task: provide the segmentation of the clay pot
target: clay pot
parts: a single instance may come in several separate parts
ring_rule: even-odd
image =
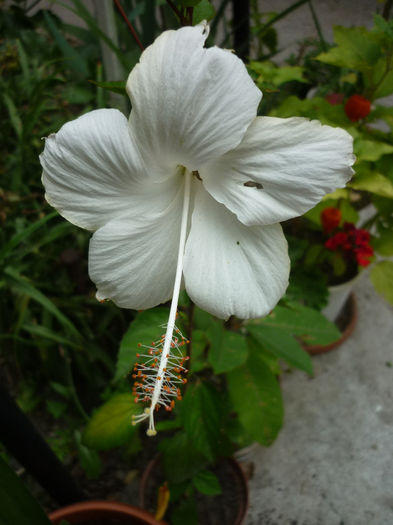
[[[314,355],[325,353],[335,349],[343,343],[352,333],[356,325],[358,315],[357,310],[357,305],[355,295],[351,293],[343,307],[340,314],[336,320],[336,322],[341,332],[341,337],[337,340],[331,343],[324,345],[303,345],[303,347],[309,354]]]
[[[346,302],[352,291],[353,286],[358,279],[361,274],[357,274],[350,280],[338,285],[328,287],[329,292],[329,296],[328,303],[325,308],[323,308],[321,313],[326,317],[329,321],[334,322],[340,314]]]
[[[50,513],[49,518],[53,525],[60,525],[61,521],[65,520],[71,524],[89,525],[94,521],[94,525],[98,524],[103,525],[121,524],[128,525],[166,525],[165,522],[156,520],[153,515],[142,509],[124,503],[108,501],[87,501],[73,504]]]
[[[247,479],[242,469],[237,461],[232,458],[221,458],[212,469],[214,473],[219,479],[223,493],[217,496],[207,496],[198,493],[197,498],[198,522],[204,525],[220,524],[221,525],[240,525],[244,524],[249,504],[249,495]],[[149,463],[142,476],[140,486],[139,500],[142,507],[152,510],[157,502],[157,495],[159,486],[166,480],[161,465],[160,456],[157,456]]]

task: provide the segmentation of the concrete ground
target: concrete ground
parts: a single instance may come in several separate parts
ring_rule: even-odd
[[[358,305],[358,321],[352,336],[336,350],[313,358],[314,374],[312,379],[300,371],[284,376],[282,384],[286,414],[284,426],[276,442],[268,449],[252,445],[247,458],[254,463],[254,474],[250,482],[251,499],[246,525],[393,525],[393,314],[393,309],[374,290],[365,273],[357,283],[355,289]]]

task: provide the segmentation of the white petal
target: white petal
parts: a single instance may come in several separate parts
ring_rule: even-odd
[[[324,195],[344,186],[354,173],[351,167],[354,161],[352,150],[352,137],[344,130],[321,125],[318,121],[311,121],[301,118],[292,118],[284,119],[269,117],[258,117],[252,123],[240,145],[234,150],[199,171],[206,188],[215,199],[224,204],[245,224],[250,225],[275,223],[303,214],[315,205]]]
[[[98,288],[97,295],[98,300],[111,299],[120,307],[136,309],[145,309],[153,307],[171,298],[174,284],[180,228],[183,194],[183,184],[179,184],[176,197],[167,210],[148,219],[140,217],[131,211],[120,218],[113,220],[95,232],[90,242],[89,255],[89,275]]]
[[[148,157],[152,153],[154,158],[159,158],[165,167],[179,164],[196,171],[201,164],[226,152],[239,144],[247,128],[256,115],[257,107],[262,94],[252,81],[242,61],[229,51],[215,47],[207,49],[203,48],[207,34],[206,27],[201,24],[194,27],[184,27],[176,31],[167,31],[160,35],[153,44],[144,51],[138,64],[133,68],[126,85],[132,104],[130,123],[137,137],[138,144]]]
[[[198,306],[219,317],[226,319],[232,314],[244,319],[264,316],[270,312],[284,293],[288,284],[289,264],[286,241],[279,224],[262,227],[258,226],[247,227],[222,205],[216,202],[201,186],[196,197],[190,233],[187,242],[185,254],[184,269],[185,286],[190,297]]]
[[[141,213],[149,213],[152,207],[157,212],[166,207],[173,198],[176,189],[174,176],[163,184],[154,183],[147,175],[148,170],[142,162],[137,148],[131,138],[127,119],[119,111],[110,109],[100,109],[86,114],[64,125],[58,133],[51,135],[46,139],[44,153],[39,157],[43,168],[43,183],[45,187],[47,200],[53,206],[67,219],[78,226],[94,231],[110,220],[120,215],[130,208],[137,210]]]

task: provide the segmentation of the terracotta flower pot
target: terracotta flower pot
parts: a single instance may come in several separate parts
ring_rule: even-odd
[[[100,525],[110,525],[114,524],[119,525],[123,523],[126,525],[166,525],[165,522],[156,520],[153,515],[142,509],[124,503],[108,501],[87,501],[73,504],[55,511],[48,516],[53,525],[60,525],[61,521],[65,520],[72,525],[77,524],[83,525],[91,523],[91,520],[99,520]]]
[[[325,308],[322,309],[322,313],[329,321],[333,322],[336,320],[344,306],[350,294],[355,283],[359,279],[360,274],[358,274],[350,280],[338,285],[333,286],[329,286],[329,296],[328,303]]]
[[[222,458],[212,470],[219,480],[222,488],[222,494],[215,496],[207,496],[197,493],[198,524],[208,525],[212,523],[219,523],[223,525],[243,525],[245,519],[249,503],[249,495],[247,479],[242,469],[237,461],[232,458]],[[142,507],[152,510],[156,506],[158,489],[163,483],[165,479],[159,456],[157,456],[149,463],[142,476],[140,486],[139,500]]]
[[[355,296],[352,292],[347,299],[341,312],[343,314],[341,318],[336,319],[336,324],[338,325],[341,332],[341,337],[337,340],[331,343],[324,345],[303,345],[303,347],[310,355],[315,355],[328,352],[338,347],[351,335],[356,325],[357,319],[357,305]]]

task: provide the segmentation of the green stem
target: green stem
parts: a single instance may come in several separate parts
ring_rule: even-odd
[[[317,16],[312,3],[312,0],[309,0],[308,3],[314,23],[316,30],[318,34],[322,50],[325,52],[327,51],[327,47],[326,42],[323,36],[322,30]]]
[[[89,417],[85,411],[79,400],[76,390],[73,378],[71,366],[71,360],[68,355],[68,354],[64,349],[65,355],[65,366],[66,378],[73,402],[81,415],[85,421],[89,421]]]
[[[384,20],[389,20],[390,16],[390,12],[393,4],[393,0],[387,0],[384,6],[382,16],[386,19]]]

